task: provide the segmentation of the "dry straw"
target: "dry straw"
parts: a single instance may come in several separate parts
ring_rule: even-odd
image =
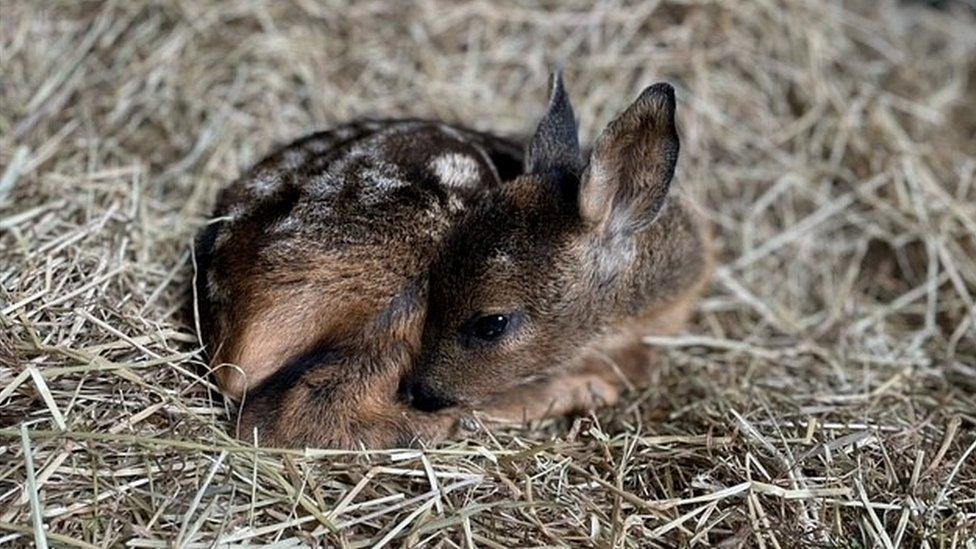
[[[939,10],[888,1],[824,3],[810,1],[498,2],[295,0],[283,2],[6,1],[0,23],[0,545],[195,547],[229,544],[482,547],[541,545],[620,547],[726,546],[975,547],[976,495],[976,16],[963,4]],[[646,84],[665,79],[677,86],[683,144],[677,187],[697,196],[714,228],[720,267],[689,336],[648,339],[670,357],[651,385],[610,411],[518,429],[498,429],[423,452],[258,451],[227,436],[233,414],[204,373],[197,335],[182,309],[193,272],[190,238],[206,219],[217,190],[277,143],[359,115],[440,117],[502,132],[527,132],[542,109],[547,71],[557,63],[563,66],[587,139]]]

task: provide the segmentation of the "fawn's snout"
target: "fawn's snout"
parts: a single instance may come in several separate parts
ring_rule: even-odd
[[[451,396],[435,388],[428,382],[421,378],[409,377],[402,385],[398,393],[401,400],[408,406],[422,412],[437,412],[457,405],[458,401]]]

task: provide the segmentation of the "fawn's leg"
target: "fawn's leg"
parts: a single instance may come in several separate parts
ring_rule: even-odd
[[[568,414],[598,407],[615,404],[621,392],[619,386],[609,382],[600,375],[580,373],[566,375],[542,382],[531,383],[501,397],[497,398],[482,410],[489,422],[515,423]]]

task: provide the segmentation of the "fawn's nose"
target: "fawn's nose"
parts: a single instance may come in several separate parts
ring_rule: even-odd
[[[437,390],[429,384],[419,379],[408,381],[404,391],[404,395],[409,405],[418,410],[425,412],[435,412],[456,405],[457,401]]]

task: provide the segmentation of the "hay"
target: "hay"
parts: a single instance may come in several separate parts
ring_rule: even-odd
[[[976,40],[974,11],[950,2],[947,11],[870,0],[845,5],[810,2],[548,2],[324,2],[20,2],[3,2],[0,28],[0,544],[157,547],[231,544],[409,545],[483,547],[542,545],[654,547],[713,546],[972,547],[976,528]],[[587,139],[646,84],[665,79],[677,86],[683,147],[678,184],[698,197],[714,226],[721,266],[689,336],[651,340],[671,357],[652,387],[611,410],[523,429],[497,430],[423,452],[256,451],[228,437],[233,413],[202,372],[197,334],[181,311],[193,272],[190,239],[207,216],[217,190],[277,143],[358,115],[420,114],[507,133],[530,130],[544,102],[546,71],[561,62]]]

